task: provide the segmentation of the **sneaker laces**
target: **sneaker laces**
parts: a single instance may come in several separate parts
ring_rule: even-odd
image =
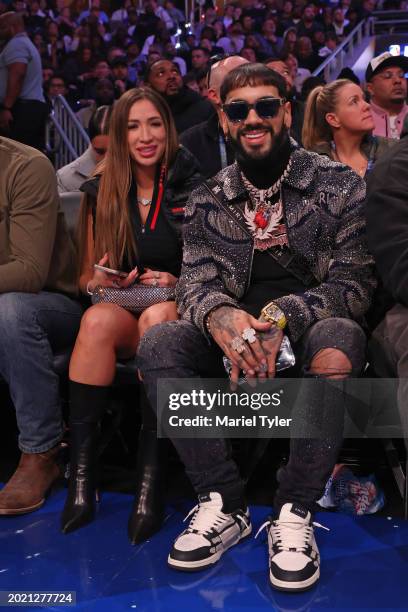
[[[183,520],[184,523],[191,515],[194,515],[186,531],[187,532],[197,531],[199,533],[209,533],[214,527],[217,528],[227,521],[231,516],[224,513],[220,510],[211,505],[205,504],[197,504],[186,516]],[[245,516],[241,514],[235,514],[235,517],[240,520],[246,528],[250,525],[249,524]]]
[[[269,527],[277,546],[283,551],[287,551],[295,549],[297,552],[306,550],[307,547],[313,533],[313,527],[321,528],[327,531],[331,530],[317,522],[308,525],[301,521],[283,521],[277,520],[273,521],[269,519],[261,525],[256,534],[255,539],[265,528]]]

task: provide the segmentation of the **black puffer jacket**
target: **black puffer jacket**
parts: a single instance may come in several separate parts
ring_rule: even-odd
[[[191,127],[207,120],[214,113],[214,109],[209,101],[203,98],[197,93],[187,87],[183,87],[181,91],[177,94],[172,96],[164,96],[165,99],[169,106],[176,125],[177,132],[180,134]]]

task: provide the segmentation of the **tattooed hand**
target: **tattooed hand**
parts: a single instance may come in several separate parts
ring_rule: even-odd
[[[271,328],[267,331],[259,334],[260,341],[267,359],[268,369],[264,377],[275,378],[276,361],[283,338],[283,331],[276,325],[272,324]],[[259,320],[260,322],[264,321],[262,315]]]
[[[237,383],[241,370],[245,370],[248,378],[254,377],[260,374],[263,367],[269,366],[268,357],[260,341],[259,332],[267,333],[271,331],[272,324],[268,322],[262,322],[242,310],[228,306],[222,306],[211,312],[210,324],[211,334],[214,340],[220,347],[224,353],[232,362],[231,381]],[[256,341],[251,344],[242,340],[245,349],[241,354],[231,348],[231,343],[235,337],[241,337],[244,330],[253,327],[257,332]],[[270,350],[269,343],[266,350]]]

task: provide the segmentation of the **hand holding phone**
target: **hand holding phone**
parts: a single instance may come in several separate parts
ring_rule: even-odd
[[[120,271],[98,264],[94,264],[94,269],[98,270],[110,275],[118,276],[121,278],[125,278],[129,275],[127,273]]]
[[[96,265],[94,263],[94,274],[92,279],[87,284],[87,292],[91,294],[97,286],[109,287],[121,289],[128,287],[134,283],[139,273],[137,268],[133,269],[129,274],[125,272],[109,267],[109,256],[107,252]]]

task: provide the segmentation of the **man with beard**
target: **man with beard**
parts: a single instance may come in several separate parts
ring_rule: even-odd
[[[408,71],[408,58],[404,56],[394,56],[386,52],[372,59],[367,68],[366,75],[367,89],[371,98],[371,110],[375,125],[373,135],[399,139],[405,118],[408,113],[408,107],[406,103],[407,93],[407,82],[404,74]]]
[[[176,291],[180,320],[149,329],[140,344],[139,363],[151,405],[157,407],[157,383],[160,378],[215,378],[221,375],[223,354],[232,362],[231,380],[235,385],[242,370],[253,383],[275,377],[275,363],[285,332],[289,337],[297,358],[297,371],[303,378],[293,410],[304,413],[303,423],[320,423],[322,437],[292,434],[289,463],[278,472],[279,487],[275,497],[276,518],[267,520],[270,583],[279,590],[298,591],[311,587],[319,578],[319,552],[314,538],[312,516],[336,460],[341,445],[345,378],[358,375],[364,366],[366,337],[358,323],[369,305],[375,283],[371,256],[367,253],[362,205],[365,193],[364,181],[345,166],[302,149],[289,139],[290,105],[285,99],[286,83],[280,75],[260,64],[245,64],[228,73],[221,87],[223,127],[236,153],[236,162],[192,192],[185,214],[183,268]],[[163,423],[182,460],[199,499],[189,526],[175,541],[167,561],[172,568],[187,571],[203,569],[219,560],[224,551],[252,532],[241,476],[225,439],[180,439]]]
[[[160,59],[151,64],[147,69],[146,82],[153,89],[162,95],[168,104],[172,113],[176,126],[177,132],[181,133],[185,130],[208,119],[213,112],[211,104],[197,93],[183,85],[183,81],[181,76],[179,67],[175,62],[165,59]]]

